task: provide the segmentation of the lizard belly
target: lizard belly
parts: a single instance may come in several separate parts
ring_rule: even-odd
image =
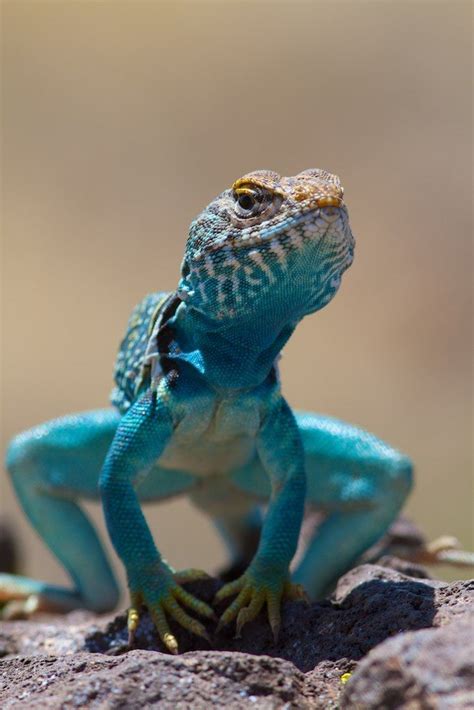
[[[219,474],[224,475],[242,466],[255,456],[255,440],[249,437],[242,437],[231,440],[218,442],[199,441],[191,442],[180,442],[178,436],[165,450],[159,461],[159,465],[164,468],[185,471],[197,476],[205,476]]]
[[[256,436],[260,426],[260,408],[255,400],[241,401],[233,400],[223,400],[205,401],[195,408],[193,414],[188,415],[177,427],[171,440],[159,460],[159,465],[165,468],[182,470],[198,476],[226,474],[244,465],[255,456],[256,444]]]

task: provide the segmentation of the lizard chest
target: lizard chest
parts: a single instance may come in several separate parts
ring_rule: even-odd
[[[237,399],[216,399],[204,396],[195,399],[188,405],[187,412],[175,430],[173,437],[160,459],[160,465],[169,468],[184,470],[199,476],[225,474],[247,463],[255,454],[256,439],[261,423],[261,406],[255,398]]]

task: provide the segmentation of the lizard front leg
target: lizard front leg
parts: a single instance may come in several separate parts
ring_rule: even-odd
[[[213,617],[214,613],[210,607],[187,592],[177,583],[184,578],[182,574],[175,578],[173,569],[163,559],[156,547],[137,498],[134,487],[148,472],[159,457],[172,436],[174,424],[171,413],[170,394],[165,382],[154,392],[148,391],[134,404],[121,421],[106,459],[100,479],[100,487],[106,523],[112,542],[126,569],[131,601],[128,617],[128,625],[131,642],[138,624],[141,604],[146,605],[154,622],[161,639],[170,652],[177,653],[178,649],[177,642],[168,625],[167,616],[171,616],[186,629],[200,636],[208,638],[204,626],[185,612],[181,603],[204,617]]]
[[[303,447],[293,415],[285,400],[279,396],[277,400],[271,407],[257,438],[257,449],[261,462],[271,481],[272,493],[267,513],[263,524],[261,538],[256,554],[245,573],[235,581],[225,585],[216,595],[217,602],[237,593],[236,598],[221,616],[218,629],[236,619],[236,627],[238,636],[244,624],[255,618],[265,604],[271,628],[276,642],[280,626],[280,605],[283,597],[304,598],[305,594],[301,586],[290,583],[289,574],[289,565],[296,549],[303,515],[306,485]]]

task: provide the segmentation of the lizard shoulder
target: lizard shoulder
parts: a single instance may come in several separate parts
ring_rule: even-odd
[[[143,367],[145,354],[151,334],[163,308],[170,297],[170,293],[162,292],[148,294],[133,310],[128,321],[125,334],[120,344],[115,363],[114,374],[115,386],[111,394],[111,402],[113,406],[117,407],[122,414],[126,412],[136,399],[138,391],[146,384],[147,373]]]

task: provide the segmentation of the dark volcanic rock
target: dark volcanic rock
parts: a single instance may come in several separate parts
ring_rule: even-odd
[[[7,520],[0,518],[0,572],[11,573],[18,573],[19,561],[18,546],[15,538],[14,531],[11,525]]]
[[[126,615],[102,617],[76,612],[66,617],[43,617],[39,622],[20,621],[2,623],[0,630],[0,651],[5,657],[0,663],[0,707],[6,708],[147,707],[199,708],[213,706],[272,708],[337,708],[343,685],[340,677],[355,670],[359,661],[376,646],[402,641],[407,635],[418,639],[418,630],[444,626],[448,629],[459,619],[466,618],[474,596],[474,582],[458,582],[450,585],[430,579],[412,578],[389,567],[366,564],[354,569],[341,579],[332,598],[319,603],[288,602],[284,604],[280,641],[274,645],[265,615],[244,627],[241,639],[235,639],[232,626],[216,635],[214,623],[207,624],[213,647],[173,625],[183,655],[174,657],[158,652],[163,650],[150,619],[145,611],[136,635],[134,650],[127,649]],[[210,578],[188,586],[189,591],[210,602],[220,584]],[[357,669],[349,683],[345,697],[347,702],[360,674]]]
[[[364,658],[351,678],[341,699],[341,708],[345,710],[368,710],[410,708],[414,710],[450,709],[474,708],[474,618],[470,620],[454,622],[442,628],[406,633],[382,643]]]
[[[3,710],[25,707],[44,708],[132,708],[145,707],[205,709],[211,706],[239,708],[306,708],[311,707],[304,696],[305,678],[290,662],[263,656],[257,658],[238,653],[198,652],[184,656],[174,657],[158,653],[136,650],[119,657],[111,657],[83,653],[60,658],[40,657],[19,658],[3,662],[4,685],[2,703]]]

